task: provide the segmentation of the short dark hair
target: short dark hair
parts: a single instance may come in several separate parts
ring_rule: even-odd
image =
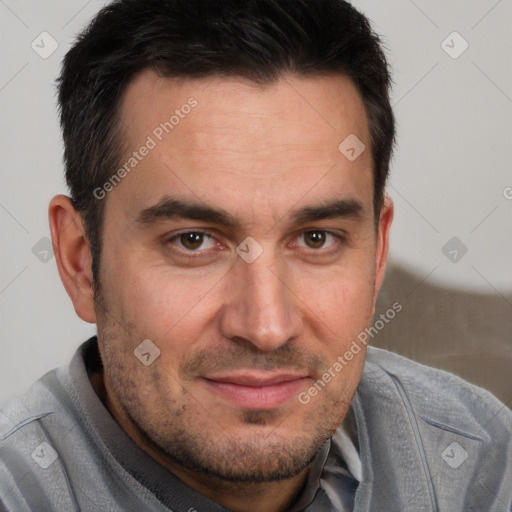
[[[80,35],[65,57],[58,85],[61,126],[63,130],[65,173],[73,204],[84,220],[93,260],[93,277],[98,278],[104,204],[92,193],[108,180],[121,164],[123,141],[118,110],[120,99],[129,82],[143,69],[152,68],[162,76],[199,78],[209,76],[240,76],[262,84],[276,81],[286,73],[302,76],[328,74],[344,74],[352,79],[363,99],[368,119],[374,168],[374,208],[377,220],[381,207],[395,138],[395,122],[389,99],[391,78],[379,37],[374,33],[367,18],[344,0],[116,0],[102,9]]]

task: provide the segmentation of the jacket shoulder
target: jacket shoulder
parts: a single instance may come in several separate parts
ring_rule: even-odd
[[[451,373],[426,366],[394,353],[369,346],[363,379],[371,383],[386,383],[392,388],[392,394],[398,393],[423,420],[433,425],[449,427],[490,440],[497,434],[509,439],[512,437],[512,411],[488,391],[470,383]]]
[[[61,413],[70,407],[69,399],[59,382],[58,373],[65,368],[50,372],[36,382],[22,394],[7,401],[0,409],[0,510],[24,512],[34,510],[77,510],[73,494],[64,491],[68,486],[63,462],[57,448],[57,432],[71,432],[76,426],[69,416]],[[48,489],[59,489],[59,493],[44,492]]]

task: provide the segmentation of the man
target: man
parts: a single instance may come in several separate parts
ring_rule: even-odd
[[[394,121],[388,98],[390,77],[378,39],[363,16],[341,0],[118,0],[101,11],[67,54],[58,86],[70,198],[57,195],[50,204],[50,226],[60,275],[79,317],[97,325],[98,335],[82,345],[68,367],[51,372],[3,409],[0,451],[0,503],[2,511],[344,511],[348,510],[411,511],[512,511],[512,414],[491,395],[452,376],[367,346],[375,302],[384,273],[393,207],[384,190],[394,138]],[[401,313],[402,304],[394,303],[388,317]]]

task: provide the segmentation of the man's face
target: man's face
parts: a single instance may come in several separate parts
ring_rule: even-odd
[[[375,232],[373,205],[373,181],[369,134],[363,103],[354,85],[344,77],[287,78],[263,87],[235,78],[184,80],[166,79],[146,70],[128,86],[120,110],[127,151],[126,162],[136,150],[138,162],[106,198],[99,290],[96,307],[98,329],[108,400],[122,425],[180,467],[231,480],[267,480],[299,474],[343,419],[359,381],[366,351],[362,350],[305,404],[299,398],[332,367],[371,320],[377,288],[380,283],[389,221],[381,221],[379,235]],[[366,145],[366,150],[352,162],[337,146],[352,133]],[[154,344],[161,355],[145,366],[133,352],[147,338],[144,360],[152,361]],[[174,114],[173,129],[157,129]],[[138,150],[143,145],[152,148],[147,152]]]

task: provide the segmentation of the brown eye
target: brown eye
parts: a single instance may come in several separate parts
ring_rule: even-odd
[[[314,249],[318,249],[323,247],[326,241],[327,237],[325,231],[311,231],[304,233],[304,240],[307,247]]]
[[[210,241],[210,236],[200,232],[188,232],[178,235],[179,242],[182,247],[188,250],[194,251],[200,248],[206,241]]]

